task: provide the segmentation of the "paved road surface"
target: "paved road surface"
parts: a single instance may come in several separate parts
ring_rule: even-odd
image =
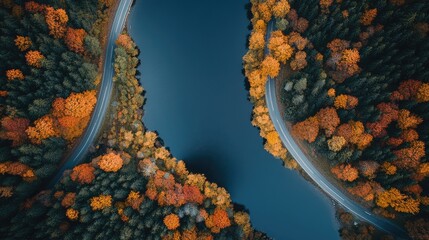
[[[268,106],[270,117],[272,120],[276,130],[278,132],[283,143],[289,152],[302,168],[320,188],[328,194],[332,198],[346,209],[361,219],[370,223],[376,227],[389,233],[390,233],[400,239],[407,239],[409,238],[405,230],[399,226],[388,220],[379,216],[374,215],[366,209],[361,206],[348,197],[327,180],[318,170],[301,150],[287,129],[279,111],[276,95],[275,80],[268,77],[268,80],[266,84],[266,101]],[[271,21],[268,27],[266,39],[269,39],[274,23]],[[268,50],[266,47],[265,51],[267,54]]]
[[[103,70],[103,77],[97,98],[97,102],[90,121],[85,132],[80,141],[66,161],[62,166],[53,179],[49,183],[48,187],[51,188],[60,180],[65,170],[72,168],[81,162],[96,138],[103,123],[110,100],[113,86],[113,79],[114,71],[113,67],[114,59],[114,52],[115,42],[125,26],[126,19],[130,10],[133,0],[121,0],[115,15],[113,23],[111,27],[107,45],[104,65]]]

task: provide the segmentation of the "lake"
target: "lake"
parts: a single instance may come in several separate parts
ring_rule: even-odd
[[[246,7],[247,1],[237,0],[200,1],[138,0],[129,17],[128,28],[131,35],[141,50],[140,58],[142,63],[139,67],[146,100],[144,119],[145,125],[151,130],[156,130],[176,158],[184,160],[191,171],[205,174],[209,180],[217,183],[228,190],[234,202],[245,205],[249,209],[252,222],[255,228],[266,233],[274,239],[338,239],[338,225],[334,217],[334,209],[331,201],[296,172],[283,168],[280,160],[274,158],[263,149],[262,140],[257,129],[250,124],[252,105],[248,100],[244,77],[242,73],[242,57],[245,53],[249,22]]]

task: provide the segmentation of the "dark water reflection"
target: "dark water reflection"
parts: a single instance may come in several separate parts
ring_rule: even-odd
[[[244,205],[250,210],[252,222],[256,228],[267,233],[276,239],[338,239],[337,226],[333,217],[333,208],[328,200],[311,185],[296,173],[283,168],[280,162],[264,151],[258,131],[250,125],[250,116],[252,107],[247,98],[242,71],[241,59],[245,52],[246,37],[249,33],[245,6],[247,2],[236,0],[201,1],[177,0],[138,0],[129,19],[129,28],[132,36],[140,48],[142,64],[140,68],[146,99],[144,122],[149,129],[157,130],[175,157],[185,160],[191,171],[205,173],[209,180],[216,182],[230,192],[233,200]]]

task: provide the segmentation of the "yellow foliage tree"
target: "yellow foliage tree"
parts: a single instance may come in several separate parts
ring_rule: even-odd
[[[280,65],[278,61],[274,58],[272,56],[268,56],[262,61],[261,66],[261,70],[262,76],[269,76],[272,78],[274,78],[278,76],[280,69]]]
[[[259,50],[264,49],[265,45],[265,38],[264,33],[260,32],[253,32],[250,37],[249,42],[249,49],[254,50]]]
[[[70,208],[66,210],[66,214],[67,218],[68,218],[73,221],[78,219],[79,216],[79,212],[76,210],[72,208]]]
[[[417,93],[416,96],[418,102],[428,102],[429,100],[429,84],[427,83],[423,83],[419,88]]]
[[[101,210],[112,206],[112,199],[111,195],[98,195],[100,196],[92,197],[90,200],[90,205],[92,209],[92,210],[96,211],[97,210]]]

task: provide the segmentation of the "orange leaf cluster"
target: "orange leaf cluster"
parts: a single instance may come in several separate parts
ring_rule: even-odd
[[[19,80],[23,80],[25,78],[24,75],[21,70],[17,69],[11,69],[6,71],[6,76],[9,81],[17,79]]]
[[[38,51],[28,51],[25,56],[26,60],[28,65],[33,67],[40,68],[42,65],[42,61],[44,58],[44,56]]]
[[[341,150],[345,145],[347,142],[344,137],[340,136],[333,136],[332,138],[327,141],[328,145],[328,148],[332,151],[337,152]]]
[[[338,109],[348,109],[348,110],[352,109],[358,105],[358,100],[356,97],[349,95],[341,94],[337,96],[336,97],[334,103],[335,108]]]
[[[360,161],[359,164],[359,171],[361,174],[369,179],[371,179],[375,178],[377,172],[380,166],[381,165],[374,161]]]
[[[367,26],[371,25],[371,24],[377,15],[377,10],[375,7],[374,9],[370,9],[365,11],[363,14],[360,19],[360,23],[365,26]]]
[[[100,168],[101,169],[106,172],[116,172],[122,168],[123,164],[123,160],[120,155],[112,152],[102,156],[100,160],[98,161],[98,165]]]
[[[55,122],[53,118],[47,115],[37,119],[34,123],[34,127],[28,127],[26,131],[27,135],[31,142],[35,144],[41,144],[42,140],[52,137],[57,137],[60,135],[56,126],[55,127]]]
[[[338,179],[351,182],[357,179],[358,177],[358,170],[350,165],[351,164],[341,164],[332,168],[331,171]]]
[[[88,184],[92,182],[95,178],[95,177],[94,173],[95,169],[94,167],[87,163],[83,164],[81,164],[74,167],[70,175],[71,180],[77,182],[81,184]]]
[[[381,111],[381,115],[378,121],[373,123],[367,123],[366,125],[368,129],[369,129],[372,136],[377,137],[381,137],[385,135],[386,135],[386,130],[385,130],[391,122],[396,121],[398,118],[398,113],[399,113],[397,105],[396,105],[392,103],[381,103],[376,106]]]
[[[26,11],[33,13],[39,13],[44,11],[46,7],[46,5],[37,3],[33,1],[28,1],[27,3],[26,1],[24,7]]]
[[[374,182],[370,182],[368,181],[366,182],[359,182],[356,186],[348,188],[347,190],[352,194],[356,196],[360,197],[366,201],[373,201],[375,197],[376,192],[380,190],[378,189],[381,189],[381,187],[378,183]]]
[[[117,44],[121,46],[128,50],[132,49],[134,48],[133,44],[133,40],[131,38],[128,34],[121,34],[116,41],[116,45]]]
[[[173,230],[177,229],[180,225],[179,218],[176,214],[171,213],[165,217],[163,221],[168,230]]]
[[[414,141],[410,143],[410,147],[405,148],[392,152],[396,155],[397,159],[394,162],[395,165],[400,168],[410,169],[411,168],[415,168],[419,165],[420,161],[425,155],[425,147],[424,142],[420,141]]]
[[[29,124],[29,120],[24,118],[17,118],[5,117],[1,119],[0,139],[4,139],[11,140],[12,142],[12,146],[17,146],[22,144],[27,138],[26,129],[28,128]]]
[[[325,130],[325,134],[328,138],[329,137],[335,132],[336,127],[340,124],[340,120],[336,111],[335,108],[329,107],[320,110],[319,111],[316,115],[319,125],[320,128]]]
[[[380,166],[382,166],[382,170],[388,175],[392,175],[396,174],[397,168],[396,166],[389,162],[385,162]]]
[[[272,78],[274,78],[278,76],[280,69],[280,65],[278,61],[274,58],[272,56],[268,56],[262,61],[261,66],[261,72],[262,76],[268,76]]]
[[[131,191],[128,195],[125,203],[129,206],[135,210],[137,210],[141,207],[140,206],[144,199],[144,195],[142,195],[138,192],[134,191]]]
[[[416,98],[416,96],[422,84],[422,82],[417,80],[412,79],[408,79],[410,80],[402,81],[400,84],[397,90],[397,91],[392,92],[390,99],[393,101],[412,100],[410,99]]]
[[[309,117],[309,118],[301,122],[299,122],[293,125],[292,130],[292,134],[298,138],[302,140],[306,140],[310,143],[314,142],[318,134],[319,130],[319,122],[317,118],[318,117]]]
[[[428,102],[429,100],[429,84],[425,83],[423,83],[419,88],[416,95],[416,98],[418,102]]]
[[[227,213],[225,210],[218,207],[216,207],[214,212],[212,216],[211,214],[206,220],[205,223],[208,228],[210,228],[213,233],[219,233],[221,229],[228,227],[232,224],[231,223]]]
[[[90,205],[92,209],[92,210],[96,211],[97,210],[102,210],[104,209],[112,206],[112,199],[111,195],[98,195],[100,196],[92,197],[90,200]]]
[[[8,198],[12,197],[13,193],[13,188],[11,187],[2,187],[4,186],[0,187],[0,198]]]
[[[70,192],[68,193],[64,196],[64,197],[61,202],[61,206],[65,207],[63,208],[68,208],[72,206],[75,203],[76,193]]]
[[[288,1],[286,0],[280,0],[275,3],[272,9],[272,10],[274,17],[279,18],[285,18],[286,14],[290,11],[290,6]]]
[[[254,50],[259,50],[264,49],[265,45],[265,36],[263,33],[259,32],[253,32],[250,37],[249,40],[249,49]]]
[[[25,51],[31,47],[32,43],[32,42],[29,37],[19,36],[20,35],[16,36],[15,41],[14,39],[15,44],[20,51]]]
[[[380,193],[377,198],[376,200],[376,204],[381,207],[384,208],[391,207],[395,209],[395,211],[399,212],[415,214],[419,212],[420,210],[419,206],[420,202],[401,193],[398,189],[394,188],[392,188],[388,190]]]
[[[350,143],[355,144],[358,148],[358,149],[362,150],[369,146],[373,139],[372,135],[365,133],[365,130],[363,125],[362,122],[358,121],[349,121],[349,123],[341,124],[338,128],[336,132],[337,135],[340,136],[344,137],[347,142]]]
[[[45,20],[49,29],[49,34],[55,37],[56,38],[63,38],[66,32],[67,28],[68,16],[65,10],[60,8],[61,9],[55,9],[52,7],[46,7],[45,13],[46,11]]]
[[[66,214],[67,218],[68,218],[73,221],[78,219],[79,216],[79,212],[76,210],[72,208],[70,208],[66,210]]]
[[[416,128],[417,126],[418,125],[423,122],[423,119],[413,114],[408,110],[404,109],[401,109],[398,114],[398,121],[397,119],[398,127],[401,129]]]
[[[7,161],[9,162],[4,162],[0,163],[0,174],[8,174],[22,177],[24,181],[32,181],[36,179],[35,173],[34,173],[33,169],[26,165],[22,163],[18,162],[13,162]]]
[[[67,30],[64,40],[68,48],[72,51],[82,54],[84,51],[84,39],[86,35],[86,33],[84,29],[76,29],[68,27]]]

